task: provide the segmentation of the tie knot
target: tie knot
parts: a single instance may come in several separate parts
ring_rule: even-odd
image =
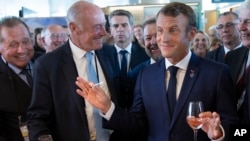
[[[178,69],[179,68],[175,66],[172,66],[168,67],[168,69],[171,75],[176,75]]]
[[[124,56],[128,53],[127,50],[121,50],[119,53],[123,56]]]
[[[89,61],[91,61],[93,57],[93,53],[91,52],[87,52],[85,55],[86,59]]]

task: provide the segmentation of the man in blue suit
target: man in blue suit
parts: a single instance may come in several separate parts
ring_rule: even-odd
[[[206,141],[219,139],[229,140],[229,124],[239,123],[237,114],[235,97],[233,93],[233,85],[230,77],[229,70],[224,64],[221,64],[201,58],[190,52],[189,45],[196,33],[196,17],[195,13],[191,7],[183,3],[173,2],[166,5],[158,12],[156,24],[157,26],[157,42],[164,58],[160,61],[144,68],[138,76],[134,94],[134,99],[133,104],[129,112],[124,111],[108,99],[100,87],[93,87],[93,84],[86,81],[78,76],[76,83],[79,88],[77,92],[94,106],[101,110],[101,114],[105,119],[103,123],[104,127],[125,132],[137,132],[143,130],[148,130],[147,137],[148,141],[193,141],[193,130],[187,125],[186,118],[189,101],[203,101],[205,112],[198,116],[209,119],[203,123],[202,130],[198,130],[198,140]],[[175,99],[170,102],[170,96],[167,90],[173,87],[168,88],[169,78],[170,77],[169,68],[174,66],[178,68],[176,76],[177,78]],[[176,107],[171,111],[171,106]],[[169,104],[176,101],[176,104]]]

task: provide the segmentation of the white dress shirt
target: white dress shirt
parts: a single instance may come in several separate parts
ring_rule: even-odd
[[[87,61],[85,57],[86,51],[83,50],[78,47],[72,43],[73,42],[69,39],[70,46],[75,64],[76,64],[77,71],[79,76],[83,78],[84,80],[88,80],[87,71]],[[110,99],[110,93],[108,89],[107,83],[102,69],[96,56],[94,51],[92,51],[94,56],[95,61],[93,61],[93,65],[98,67],[94,67],[98,74],[99,78],[99,82],[104,82],[100,86],[109,97]],[[94,134],[96,132],[95,130],[95,126],[93,114],[93,106],[85,100],[85,109],[87,117],[90,134]]]

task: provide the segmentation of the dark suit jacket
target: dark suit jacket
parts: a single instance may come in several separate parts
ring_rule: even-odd
[[[23,121],[27,120],[26,119],[26,111],[30,103],[32,90],[17,74],[4,63],[0,55],[0,138],[2,135],[4,139],[5,138],[6,141],[22,141],[24,140],[19,129],[19,124],[18,115],[22,115]]]
[[[132,51],[131,55],[130,66],[129,65],[130,70],[134,69],[136,66],[140,64],[149,59],[150,59],[149,57],[146,53],[144,48],[143,48],[137,44],[133,43],[132,46],[132,50],[130,51]]]
[[[246,69],[246,64],[245,64],[248,58],[249,49],[245,47],[241,47],[228,53],[226,57],[226,62],[228,65],[230,69],[231,76],[233,80],[234,85],[236,88],[237,81],[239,77],[241,70]],[[248,110],[247,110],[249,106],[247,103],[247,97],[245,97],[243,103],[239,109],[238,111],[240,118],[241,123],[250,123],[250,120],[246,117],[249,117],[248,112]],[[241,91],[237,91],[237,88],[235,92],[239,99],[242,94]],[[247,85],[249,85],[248,83]]]
[[[129,109],[132,103],[132,96],[129,82],[127,78],[124,78],[120,77],[120,88],[121,92],[119,96],[116,98],[118,98],[118,102],[123,108],[128,109]],[[131,53],[131,57],[129,65],[129,71],[133,69],[138,65],[144,62],[149,59],[149,57],[146,53],[144,48],[143,48],[137,44],[136,43],[132,43]],[[117,52],[115,47],[113,46],[114,47],[110,48],[111,52],[114,52],[114,54],[113,54],[116,59],[116,63],[118,67],[116,68],[120,73],[119,61]]]
[[[244,107],[245,109],[243,110],[245,110],[244,114],[245,112],[244,119],[244,123],[250,124],[250,105],[249,107],[250,103],[250,84],[249,86],[250,82],[250,73],[248,73],[247,78],[247,84],[248,84],[246,88],[246,93],[245,100],[246,98],[244,105],[245,103]]]
[[[216,61],[217,62],[225,63],[225,53],[224,48],[225,47],[221,46],[216,49],[207,53],[206,58],[212,60]]]
[[[72,55],[69,44],[69,41],[66,44],[56,50],[52,52],[42,56],[36,60],[34,67],[34,87],[32,100],[28,112],[28,123],[27,121],[31,141],[36,141],[38,136],[44,134],[52,134],[54,141],[88,141],[90,140],[87,120],[85,110],[85,103],[83,98],[76,93],[77,86],[76,86],[75,82],[78,75],[77,71]],[[106,55],[106,47],[104,47],[100,50],[96,51],[97,56],[104,73],[108,86],[109,90],[111,94],[111,99],[116,100],[115,95],[116,91],[114,83],[117,75],[113,70],[113,64],[112,60],[115,60],[110,56]]]
[[[131,94],[132,92],[131,97],[132,95],[131,100],[131,104],[132,106],[133,94],[136,82],[137,77],[142,69],[147,66],[150,65],[150,59],[136,66],[135,68],[128,72],[128,77],[130,86]]]
[[[241,47],[237,49],[229,52],[226,57],[226,64],[229,66],[231,75],[234,83],[235,85],[237,82],[237,80],[239,76],[241,70],[244,69],[245,69],[245,64],[244,66],[243,64],[248,57],[248,51],[249,49],[245,47]],[[243,69],[242,67],[243,66]]]
[[[220,115],[221,121],[226,133],[226,141],[228,141],[229,130],[228,125],[231,123],[238,123],[238,118],[236,110],[236,104],[234,100],[235,97],[232,92],[232,83],[228,69],[225,65],[213,62],[199,57],[193,54],[189,63],[184,79],[177,104],[173,116],[171,121],[171,119],[167,101],[166,99],[165,72],[166,71],[164,58],[163,60],[144,68],[138,76],[135,91],[135,98],[129,114],[121,109],[117,106],[110,120],[104,122],[104,126],[108,128],[117,130],[135,132],[139,130],[147,129],[148,125],[148,141],[169,141],[173,140],[178,141],[193,141],[193,132],[186,122],[186,115],[189,101],[203,101],[205,111],[217,111]],[[209,141],[207,134],[200,130],[198,131],[198,140],[205,141]]]

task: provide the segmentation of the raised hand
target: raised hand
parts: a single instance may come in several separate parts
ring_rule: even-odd
[[[93,106],[100,110],[105,114],[109,109],[111,106],[111,101],[107,95],[105,93],[99,86],[94,86],[96,85],[91,82],[85,81],[85,80],[77,76],[76,85],[80,88],[75,91],[86,100]]]
[[[221,123],[219,114],[215,112],[204,112],[199,115],[199,117],[200,117],[204,119],[206,119],[206,123],[205,121],[202,127],[202,130],[205,131],[210,139],[217,139],[223,136],[223,133],[221,127],[220,128]]]

